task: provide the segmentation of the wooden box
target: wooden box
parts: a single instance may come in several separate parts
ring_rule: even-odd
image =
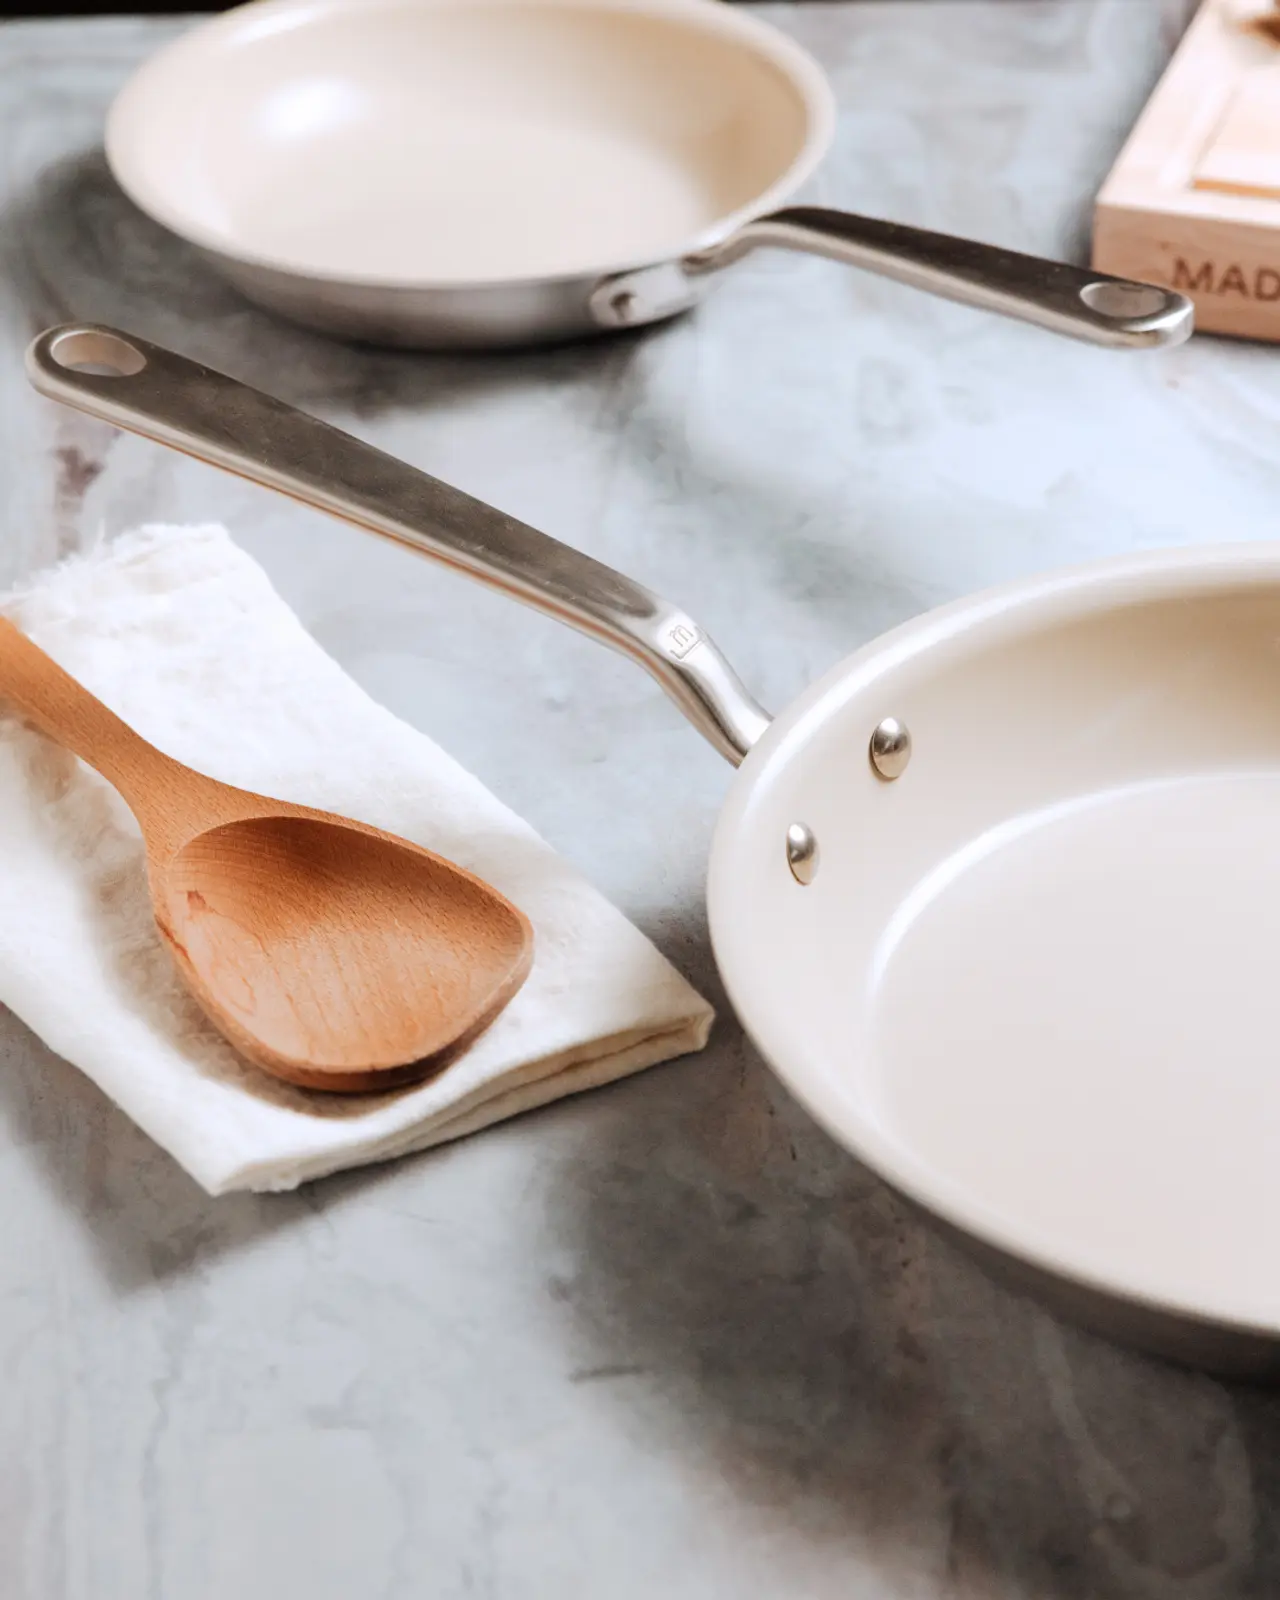
[[[1198,329],[1280,341],[1280,9],[1271,10],[1264,0],[1204,0],[1170,65],[1141,116],[1097,199],[1094,223],[1093,264],[1102,271],[1176,287],[1195,300]]]

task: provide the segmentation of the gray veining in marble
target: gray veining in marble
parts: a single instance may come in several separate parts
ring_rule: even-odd
[[[208,1200],[91,1088],[8,1019],[0,1037],[0,1591],[6,1600],[538,1600],[569,1595],[676,1600],[1261,1600],[1280,1591],[1280,1400],[1150,1363],[1074,1331],[998,1288],[923,1228],[788,1102],[725,1014],[708,1053],[430,1155],[281,1197]],[[646,338],[510,358],[425,358],[354,352],[273,323],[243,305],[115,193],[96,147],[105,104],[133,63],[182,24],[158,19],[15,23],[0,30],[0,285],[3,578],[142,520],[224,519],[331,651],[377,696],[440,739],[589,873],[707,992],[718,996],[700,901],[706,843],[729,773],[634,668],[397,550],[34,399],[20,376],[21,343],[50,319],[112,320],[271,387],[669,591],[708,624],[764,700],[777,706],[858,642],[934,601],[1048,564],[1136,546],[1270,535],[1280,501],[1280,354],[1207,340],[1159,359],[1109,357],[813,262],[747,264],[695,318]],[[1187,0],[896,0],[770,9],[832,72],[844,116],[814,196],[1037,250],[1082,252],[1090,197],[1177,35]]]

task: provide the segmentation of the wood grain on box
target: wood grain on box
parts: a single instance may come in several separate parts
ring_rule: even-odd
[[[1273,27],[1276,15],[1260,0],[1205,0],[1101,191],[1095,209],[1093,263],[1098,269],[1176,287],[1194,298],[1200,329],[1280,341],[1280,44]]]

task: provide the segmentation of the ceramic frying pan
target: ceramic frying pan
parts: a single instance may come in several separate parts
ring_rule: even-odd
[[[1120,347],[1176,341],[1191,331],[1191,303],[1175,293],[944,236],[833,211],[780,207],[810,174],[829,145],[835,120],[831,95],[818,65],[783,35],[723,0],[258,0],[193,29],[150,59],[122,91],[107,120],[106,153],[119,183],[144,211],[195,245],[251,299],[292,319],[340,335],[405,346],[516,345],[650,323],[688,308],[723,270],[759,247],[813,252],[1096,343]]]
[[[703,630],[688,614],[596,561],[274,399],[140,340],[93,328],[44,333],[29,352],[30,377],[43,393],[390,537],[569,623],[642,664],[721,754],[741,766],[714,836],[708,888],[713,943],[732,1000],[764,1057],[835,1138],[989,1260],[1080,1319],[1149,1348],[1224,1370],[1267,1370],[1280,1350],[1280,1268],[1273,1242],[1280,1183],[1280,545],[1138,555],[982,595],[921,617],[858,651],[771,723]]]

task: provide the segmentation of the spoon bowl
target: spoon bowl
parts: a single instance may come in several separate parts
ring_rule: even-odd
[[[275,813],[215,826],[192,837],[152,879],[158,923],[189,986],[220,1028],[247,1055],[278,1076],[311,1088],[351,1091],[409,1083],[483,1029],[518,989],[528,972],[532,947],[524,920],[487,886],[433,855],[391,837],[315,816]]]
[[[37,727],[99,771],[126,798],[143,831],[156,924],[190,990],[215,1026],[251,1061],[278,1078],[306,1088],[348,1093],[390,1089],[423,1079],[485,1029],[519,989],[532,965],[532,930],[523,914],[489,885],[439,855],[362,823],[253,794],[202,775],[150,746],[10,623],[0,619],[0,695]]]

